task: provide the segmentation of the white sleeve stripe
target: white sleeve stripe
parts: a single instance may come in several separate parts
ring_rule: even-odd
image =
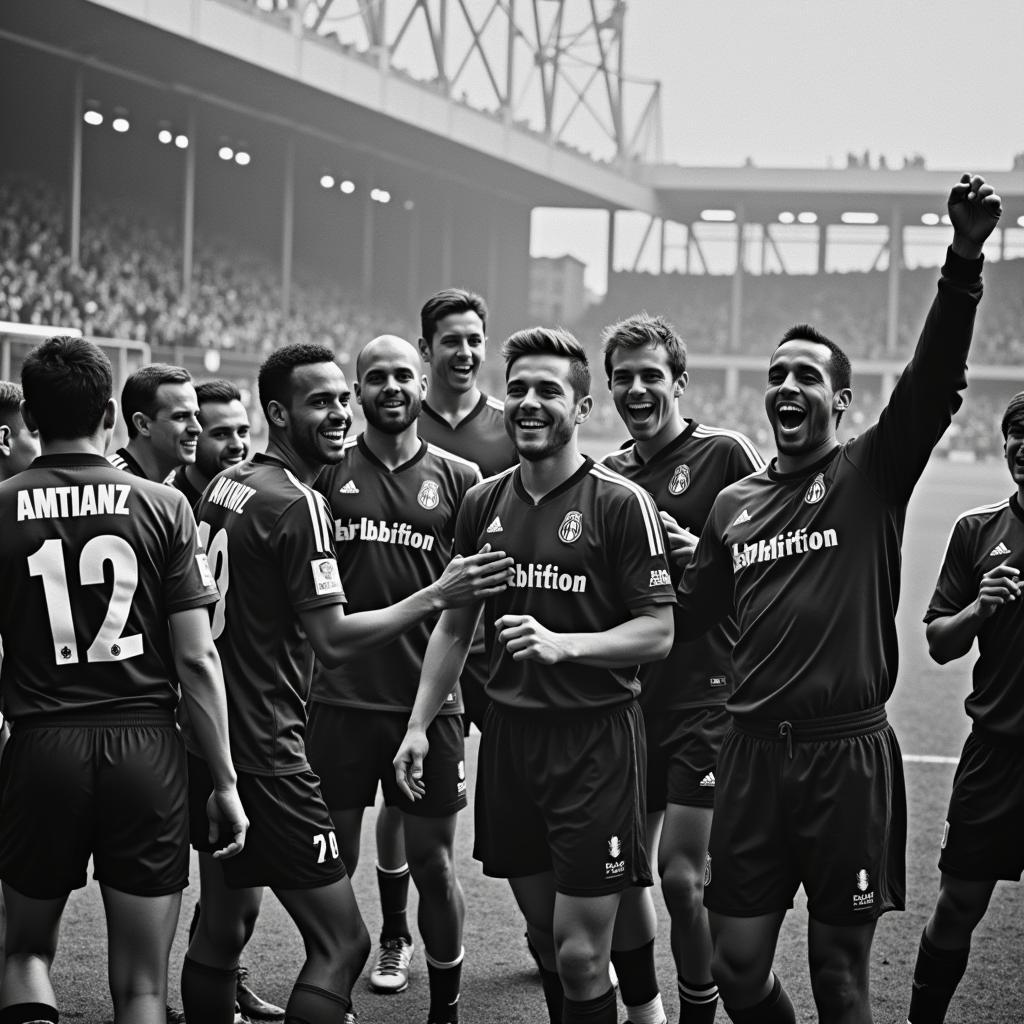
[[[603,466],[595,463],[591,470],[594,475],[603,480],[623,486],[636,497],[640,506],[648,539],[649,548],[652,555],[663,555],[664,551],[660,521],[655,505],[649,493],[638,485]]]
[[[503,401],[492,396],[487,395],[485,404],[491,408],[504,413],[504,405]]]
[[[945,547],[944,562],[948,556],[949,551],[952,540],[957,527],[961,521],[973,516],[981,516],[991,514],[1002,510],[1008,507],[1009,503],[1009,499],[1006,499],[989,505],[973,508],[965,511],[958,515],[951,528],[948,535]]]
[[[754,471],[764,468],[766,464],[761,454],[748,437],[740,432],[724,428],[712,427],[699,425],[694,432],[694,437],[706,437],[721,436],[733,439],[743,450],[752,464]]]
[[[428,442],[427,447],[428,452],[442,459],[468,467],[482,477],[479,466],[476,462],[464,458],[454,453]]]
[[[299,481],[290,470],[285,469],[285,474],[300,492],[306,501],[314,533],[317,550],[326,553],[331,549],[324,540],[324,526],[314,492]]]

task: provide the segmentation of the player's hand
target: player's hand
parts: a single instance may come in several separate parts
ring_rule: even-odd
[[[660,517],[669,541],[669,556],[678,568],[685,568],[689,562],[700,538],[678,523],[672,515],[664,511],[660,511]]]
[[[441,576],[433,585],[440,610],[472,603],[497,595],[506,589],[512,577],[513,559],[501,551],[492,551],[489,544],[485,544],[479,553],[466,556],[456,556],[449,562]]]
[[[407,732],[393,761],[398,786],[407,798],[414,801],[422,798],[425,794],[425,787],[422,780],[423,764],[429,748],[429,743],[424,731],[410,728]]]
[[[509,651],[514,661],[532,660],[548,665],[553,665],[567,658],[568,654],[562,636],[547,629],[530,615],[515,615],[507,614],[496,620],[497,640]]]
[[[995,228],[1002,212],[1001,200],[992,187],[979,176],[965,173],[951,191],[947,205],[954,232],[952,247],[957,254],[966,258],[974,259],[980,256],[983,244]]]
[[[975,601],[976,614],[981,618],[989,618],[1004,604],[1017,600],[1021,592],[1020,571],[1012,566],[1001,564],[986,572],[981,578],[978,596]]]
[[[237,789],[233,785],[230,789],[213,791],[207,801],[207,814],[209,822],[209,842],[214,843],[219,842],[229,832],[232,838],[226,845],[214,851],[213,856],[218,859],[226,859],[237,855],[244,848],[249,822],[238,795]]]

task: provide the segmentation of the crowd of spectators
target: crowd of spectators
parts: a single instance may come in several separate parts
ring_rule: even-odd
[[[152,346],[182,345],[241,350],[261,355],[278,346],[299,341],[323,342],[344,353],[378,332],[408,333],[411,322],[386,308],[363,302],[341,287],[296,267],[289,313],[283,312],[280,269],[262,253],[246,250],[231,240],[208,237],[198,230],[195,243],[191,302],[184,302],[181,277],[181,246],[174,229],[155,215],[116,202],[90,201],[83,212],[79,267],[74,267],[64,244],[65,204],[60,194],[44,181],[0,180],[0,320],[78,328],[87,336],[114,337],[144,341]]]
[[[767,340],[777,336],[794,323],[807,322],[818,326],[856,358],[905,360],[915,345],[926,310],[934,294],[937,269],[924,266],[902,272],[896,351],[890,354],[886,347],[888,276],[886,271],[851,272],[816,275],[747,275],[743,285],[743,308],[739,353],[761,355]],[[621,271],[613,276],[605,300],[586,313],[585,326],[595,327],[619,318],[623,312],[643,308],[668,316],[701,352],[730,352],[731,277],[720,275],[657,274]],[[1024,258],[989,262],[985,268],[986,296],[978,315],[973,348],[973,362],[1012,366],[1024,363]]]
[[[170,224],[117,203],[90,201],[83,215],[80,266],[73,268],[64,243],[66,212],[60,194],[43,181],[0,179],[0,320],[77,328],[88,336],[130,338],[158,346],[172,345],[235,349],[261,356],[274,347],[296,341],[320,341],[349,356],[368,338],[388,331],[415,338],[417,326],[393,311],[365,304],[338,286],[297,269],[290,314],[282,312],[279,270],[266,255],[197,233],[191,303],[182,300],[180,245]],[[768,341],[799,320],[818,324],[856,359],[884,357],[885,273],[846,273],[810,277],[749,277],[745,283],[744,343],[746,352],[764,357]],[[664,314],[674,321],[695,352],[728,352],[730,280],[724,276],[616,274],[604,304],[591,308],[577,329],[598,363],[600,330],[607,323],[640,308]],[[972,363],[1024,363],[1024,260],[1009,260],[986,267],[987,296],[978,319]],[[696,374],[684,401],[687,416],[744,431],[766,453],[772,449],[760,388],[744,384],[728,395],[721,372]],[[1005,395],[970,390],[966,406],[941,447],[982,457],[997,454],[998,419],[1015,384],[1008,381]],[[908,356],[934,288],[934,269],[908,271],[904,277],[898,360]],[[882,397],[871,392],[868,378],[840,427],[843,437],[858,433],[877,417]],[[615,436],[619,425],[609,401],[598,401],[592,426],[604,436]],[[500,367],[493,365],[486,385],[500,390]]]

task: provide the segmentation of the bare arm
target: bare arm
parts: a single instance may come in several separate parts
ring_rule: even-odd
[[[399,786],[408,798],[415,800],[423,795],[422,766],[429,746],[425,732],[438,712],[447,694],[453,690],[463,669],[473,638],[482,605],[477,603],[444,611],[432,631],[425,654],[419,685],[405,736],[393,761]]]
[[[944,664],[967,653],[985,622],[1004,604],[1017,600],[1022,587],[1018,580],[1020,570],[1006,565],[998,565],[981,577],[977,598],[955,614],[934,619],[925,627],[930,656],[939,664]]]
[[[237,793],[237,777],[230,757],[226,701],[220,659],[212,638],[208,608],[202,607],[172,613],[169,617],[169,630],[173,655],[190,726],[195,735],[214,782],[214,791],[208,804],[211,842],[217,839],[220,824],[230,829],[233,839],[226,847],[213,853],[215,857],[230,857],[240,852],[244,845],[248,822]]]
[[[631,609],[631,618],[605,631],[586,633],[556,633],[549,630],[530,615],[504,615],[496,623],[498,642],[503,644],[515,660],[532,660],[551,665],[564,661],[605,668],[618,668],[662,659],[670,652],[674,633],[672,605],[655,605]]]
[[[437,581],[390,606],[345,615],[341,604],[307,610],[300,615],[302,625],[319,660],[330,669],[361,651],[395,639],[424,618],[450,608],[481,601],[505,590],[513,560],[500,551],[491,551],[487,544],[480,553],[453,558]]]

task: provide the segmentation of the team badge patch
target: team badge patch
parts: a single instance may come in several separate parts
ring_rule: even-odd
[[[825,495],[826,489],[823,474],[819,473],[814,479],[805,494],[804,499],[805,503],[812,504],[819,503]]]
[[[332,594],[342,594],[342,587],[336,559],[319,559],[310,562],[315,591],[318,596]]]
[[[427,510],[431,510],[437,508],[439,501],[439,484],[435,481],[429,480],[425,480],[422,484],[417,496],[417,500],[420,506]]]
[[[559,539],[565,543],[570,544],[576,541],[580,536],[582,532],[582,514],[578,510],[574,510],[567,513],[560,526],[558,532]]]
[[[687,489],[690,483],[690,471],[688,465],[683,464],[676,467],[668,485],[669,492],[674,495],[680,495]]]
[[[207,554],[203,553],[198,553],[195,557],[202,584],[207,588],[211,588],[215,586],[215,581],[209,566]]]

